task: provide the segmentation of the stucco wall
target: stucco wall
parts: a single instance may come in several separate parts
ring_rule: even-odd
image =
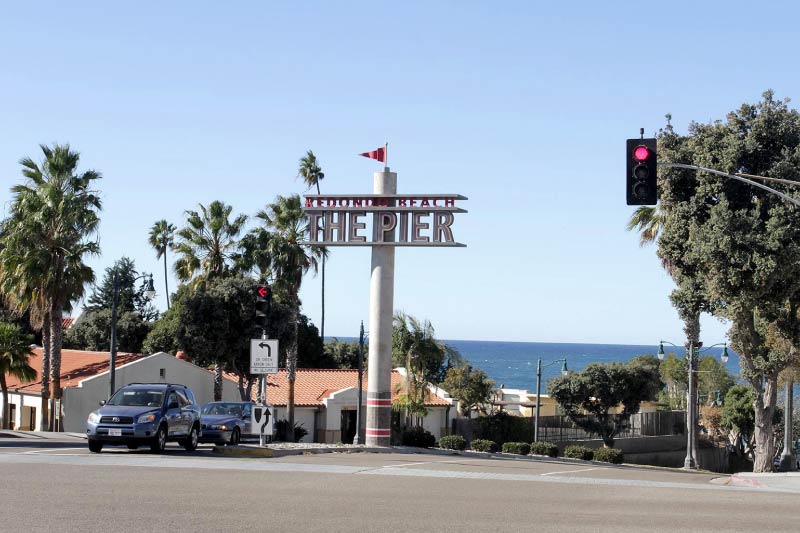
[[[158,353],[117,368],[115,379],[117,389],[130,383],[179,383],[187,386],[194,392],[198,406],[213,400],[213,374],[207,370],[164,353]],[[99,402],[108,398],[109,375],[107,372],[82,381],[78,386],[65,388],[63,397],[65,415],[64,430],[71,432],[84,432],[86,419],[89,413],[99,407]],[[222,399],[228,401],[239,401],[240,397],[237,385],[226,379],[223,383]],[[160,369],[164,369],[165,377],[160,376]]]

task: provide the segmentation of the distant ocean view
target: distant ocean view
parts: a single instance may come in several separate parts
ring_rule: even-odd
[[[560,358],[566,358],[568,370],[581,370],[591,363],[625,362],[638,355],[651,354],[656,356],[659,346],[603,344],[480,341],[444,340],[447,344],[456,348],[471,365],[482,370],[495,381],[496,386],[503,385],[507,388],[517,388],[535,390],[537,358],[541,358],[543,366]],[[560,362],[542,369],[542,391],[545,392],[547,380],[560,374],[561,368]],[[729,359],[727,366],[730,372],[739,376],[739,356],[728,348]],[[664,353],[674,353],[682,357],[685,350],[664,344]],[[716,347],[701,353],[701,355],[712,355],[718,358],[722,352],[722,347]]]

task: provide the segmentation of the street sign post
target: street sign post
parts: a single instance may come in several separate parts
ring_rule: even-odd
[[[268,436],[271,438],[273,431],[274,416],[273,415],[274,410],[272,404],[268,404],[264,405],[255,405],[252,410],[251,417],[251,431],[258,431],[260,436],[260,445],[264,447]]]
[[[278,340],[270,339],[251,339],[250,350],[250,374],[274,374],[278,372],[278,361],[279,347]]]

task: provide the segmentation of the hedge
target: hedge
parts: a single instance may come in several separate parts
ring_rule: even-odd
[[[576,459],[588,460],[592,460],[594,456],[593,450],[584,446],[576,445],[570,445],[565,448],[564,453],[564,457]]]
[[[494,452],[498,450],[498,445],[493,441],[485,439],[476,439],[471,442],[470,447],[471,450],[485,452]]]
[[[439,447],[444,449],[457,450],[461,451],[466,449],[466,441],[463,436],[457,435],[448,435],[440,438],[439,443]]]
[[[425,448],[429,448],[434,446],[436,442],[435,437],[428,431],[418,427],[417,427],[403,431],[402,436],[402,445],[407,446]]]
[[[523,442],[505,442],[502,447],[502,452],[506,453],[523,455],[527,455],[530,451],[531,447],[529,443]]]
[[[620,449],[606,448],[601,448],[594,450],[593,459],[596,461],[606,462],[615,464],[619,464],[623,463],[624,457],[623,453]]]
[[[538,441],[531,444],[530,451],[530,455],[542,455],[552,457],[557,457],[559,452],[558,447],[554,444],[548,442],[542,441]]]

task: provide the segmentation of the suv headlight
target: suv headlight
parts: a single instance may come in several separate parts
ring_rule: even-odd
[[[88,418],[88,422],[91,423],[96,424],[100,422],[101,417],[98,413],[94,412],[93,412],[89,414]]]
[[[149,414],[142,415],[137,419],[137,423],[139,424],[154,423],[156,418],[155,414]]]
[[[213,425],[210,425],[209,428],[213,430],[227,430],[228,428],[228,426],[224,424],[217,424]]]

